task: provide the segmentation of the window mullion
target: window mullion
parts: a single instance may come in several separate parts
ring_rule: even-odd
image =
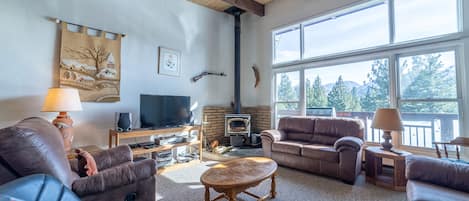
[[[303,60],[304,56],[304,25],[302,24],[300,24],[300,60]]]
[[[305,76],[304,69],[300,70],[300,101],[299,105],[300,109],[300,114],[304,116],[306,115],[306,93],[305,80]]]
[[[389,27],[389,42],[390,44],[394,44],[395,40],[395,19],[394,4],[394,0],[388,0],[388,9]]]
[[[389,85],[390,89],[389,90],[390,106],[393,107],[397,108],[398,106],[399,89],[398,84],[398,66],[397,68],[398,63],[397,59],[397,55],[394,54],[389,57]]]

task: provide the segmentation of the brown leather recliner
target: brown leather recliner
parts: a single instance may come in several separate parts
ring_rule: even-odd
[[[364,127],[360,119],[330,118],[302,117],[285,117],[280,119],[279,123],[278,130],[266,130],[261,133],[262,144],[265,157],[271,158],[281,165],[333,177],[338,178],[347,183],[353,184],[361,171],[361,161]]]
[[[469,200],[469,164],[462,162],[458,162],[415,155],[406,156],[406,170],[407,186],[406,190],[407,194],[407,200],[412,201],[440,201],[444,200],[457,201],[465,201]]]
[[[41,173],[52,175],[74,191],[79,196],[81,200],[88,201],[98,201],[123,200],[134,197],[135,200],[146,201],[155,201],[155,177],[156,169],[154,160],[148,159],[137,162],[133,162],[132,154],[130,148],[126,145],[107,150],[94,154],[97,165],[99,171],[96,175],[80,178],[75,171],[78,170],[76,161],[68,161],[63,147],[63,143],[61,135],[58,129],[46,120],[35,117],[31,117],[24,120],[13,126],[5,128],[0,130],[0,185],[24,176]]]

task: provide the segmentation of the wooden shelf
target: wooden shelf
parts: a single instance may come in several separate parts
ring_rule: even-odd
[[[169,150],[177,147],[186,146],[191,146],[200,144],[200,141],[195,141],[193,142],[186,142],[182,143],[172,144],[163,145],[152,148],[147,149],[143,148],[136,148],[132,149],[133,155],[137,155],[149,153],[154,152],[159,152]]]
[[[198,145],[199,153],[201,159],[203,154],[202,148],[203,134],[201,125],[195,125],[193,126],[185,126],[173,128],[153,129],[140,129],[134,130],[127,132],[119,132],[110,128],[109,133],[109,149],[113,146],[118,146],[121,139],[128,139],[133,138],[146,137],[158,135],[163,135],[175,133],[189,132],[194,131],[198,131],[198,141],[180,143],[163,145],[156,147],[147,149],[143,148],[136,148],[132,149],[133,155],[138,155],[155,152],[159,152],[172,149],[177,147],[186,146],[191,146]]]
[[[161,135],[173,133],[188,132],[196,130],[200,130],[200,126],[196,125],[197,126],[188,126],[172,128],[157,129],[151,130],[153,129],[139,129],[127,132],[119,132],[112,129],[110,130],[110,134],[113,135],[118,135],[120,140],[121,139],[126,139],[140,137],[145,137],[155,135]]]

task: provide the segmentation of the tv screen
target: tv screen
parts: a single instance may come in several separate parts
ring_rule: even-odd
[[[183,125],[188,124],[190,120],[190,97],[186,96],[174,96],[152,95],[140,95],[140,112],[141,128],[150,128],[157,129],[155,128],[175,127]]]

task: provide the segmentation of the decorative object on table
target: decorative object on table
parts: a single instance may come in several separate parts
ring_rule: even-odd
[[[72,119],[68,116],[67,112],[78,111],[82,110],[79,93],[77,89],[71,88],[49,88],[44,104],[42,108],[42,112],[59,112],[59,115],[54,119],[52,123],[59,129],[63,137],[64,143],[64,149],[68,152],[71,148],[72,143],[74,135],[72,127],[73,123]]]
[[[128,112],[124,113],[115,112],[116,126],[116,130],[120,132],[128,132],[132,130],[132,114]]]
[[[158,73],[160,74],[174,76],[179,76],[180,74],[181,53],[179,51],[166,48],[162,47],[159,47],[159,58]]]
[[[456,152],[456,160],[459,161],[464,162],[466,161],[461,161],[460,156],[460,147],[469,147],[469,138],[465,137],[458,137],[448,142],[433,142],[433,143],[435,146],[435,150],[438,158],[442,158],[441,153],[439,147],[439,145],[442,145],[445,153],[445,158],[449,158],[447,145],[451,145],[455,146]]]
[[[259,70],[256,65],[253,65],[252,67],[253,73],[254,71],[255,81],[254,88],[257,88],[260,82],[260,75]]]
[[[403,127],[400,114],[397,108],[381,108],[376,110],[371,126],[373,128],[379,129],[383,130],[383,136],[382,136],[385,141],[380,144],[383,146],[383,149],[390,152],[393,146],[391,142],[392,138],[391,133],[393,131],[402,131]]]
[[[81,100],[85,102],[116,102],[120,100],[120,72],[121,64],[120,60],[121,42],[122,35],[91,29],[96,31],[97,35],[89,35],[89,28],[84,26],[80,26],[80,31],[76,32],[70,31],[67,23],[62,21],[61,39],[59,80],[60,86],[64,86],[76,88],[80,91]],[[115,35],[115,38],[108,37]]]
[[[209,75],[222,76],[228,76],[223,72],[208,72],[206,71],[199,74],[200,75],[195,76],[191,79],[193,82],[197,82],[197,81],[205,76]]]

